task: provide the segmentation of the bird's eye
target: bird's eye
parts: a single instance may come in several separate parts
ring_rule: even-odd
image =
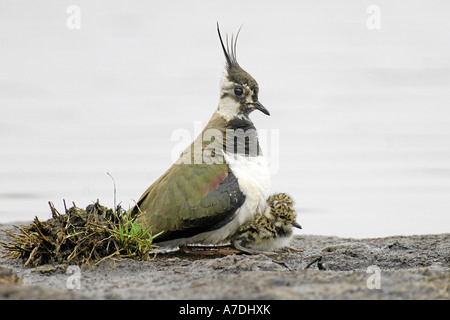
[[[236,87],[234,90],[235,95],[239,96],[243,94],[243,89],[240,87]]]

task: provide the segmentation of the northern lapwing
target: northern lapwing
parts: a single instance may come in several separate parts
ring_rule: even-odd
[[[220,98],[218,106],[203,131],[168,170],[147,189],[131,209],[133,214],[141,213],[137,220],[151,229],[153,234],[164,232],[153,240],[160,247],[176,247],[191,244],[215,245],[228,241],[238,228],[256,215],[260,215],[265,211],[267,204],[266,200],[270,194],[271,182],[269,168],[260,148],[256,129],[249,117],[254,110],[258,110],[267,115],[271,114],[258,100],[259,87],[254,78],[240,67],[236,58],[236,45],[240,29],[229,43],[227,36],[225,45],[217,23],[217,30],[222,49],[226,59],[225,73],[220,84]]]
[[[293,233],[292,226],[301,229],[301,227],[296,221],[296,214],[293,200],[287,193],[280,193],[269,197],[267,200],[267,206],[265,212],[261,215],[256,215],[250,220],[242,225],[230,239],[231,244],[237,249],[247,253],[254,254],[273,251],[288,245]]]

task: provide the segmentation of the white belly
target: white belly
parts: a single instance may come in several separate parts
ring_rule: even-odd
[[[252,157],[248,157],[231,154],[225,154],[225,160],[229,165],[231,170],[238,180],[240,190],[242,191],[246,198],[243,204],[238,210],[234,219],[220,229],[194,236],[192,240],[207,244],[216,244],[221,242],[234,233],[242,224],[251,219],[254,215],[263,213],[266,207],[266,201],[269,196],[271,187],[270,171],[264,156]]]
[[[240,209],[238,216],[240,224],[244,223],[256,214],[262,214],[266,206],[266,201],[270,193],[271,186],[270,171],[264,156],[251,157],[231,154],[225,154],[225,159],[229,165],[231,170],[238,180],[239,186],[246,198],[244,203]]]
[[[231,154],[224,154],[226,162],[229,164],[231,170],[238,180],[240,190],[242,191],[246,198],[242,206],[237,210],[235,218],[227,224],[219,229],[199,234],[189,238],[179,239],[157,244],[163,246],[176,247],[183,244],[217,244],[222,242],[235,232],[241,225],[252,218],[256,214],[262,214],[266,206],[266,201],[269,196],[271,186],[270,171],[264,156],[248,157]]]

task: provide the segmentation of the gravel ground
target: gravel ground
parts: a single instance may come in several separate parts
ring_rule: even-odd
[[[106,261],[93,269],[86,266],[46,265],[35,268],[22,268],[22,262],[0,257],[0,299],[234,299],[450,299],[450,233],[431,235],[399,236],[368,239],[354,239],[309,235],[299,236],[292,240],[291,247],[296,250],[281,250],[274,254],[217,256],[203,257],[177,252],[158,254],[153,261],[145,262],[131,260],[115,261]],[[0,240],[7,241],[6,233],[0,232]],[[12,225],[0,225],[1,229],[11,229]]]

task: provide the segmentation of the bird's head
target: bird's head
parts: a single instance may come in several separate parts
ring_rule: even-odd
[[[274,225],[277,227],[286,227],[291,228],[291,226],[302,229],[300,225],[296,221],[296,213],[294,207],[294,202],[292,198],[288,194],[284,193],[281,193],[270,196],[267,200],[268,206],[264,215],[270,220],[272,220]]]
[[[236,37],[232,36],[230,44],[228,42],[228,36],[226,39],[226,46],[224,45],[218,23],[217,25],[217,29],[222,48],[226,59],[226,72],[221,83],[221,92],[218,112],[222,113],[226,118],[243,117],[247,118],[252,111],[256,109],[268,115],[270,115],[269,111],[258,101],[258,93],[259,89],[258,84],[253,77],[241,68],[238,63],[236,57],[236,45],[240,29],[236,35]]]

